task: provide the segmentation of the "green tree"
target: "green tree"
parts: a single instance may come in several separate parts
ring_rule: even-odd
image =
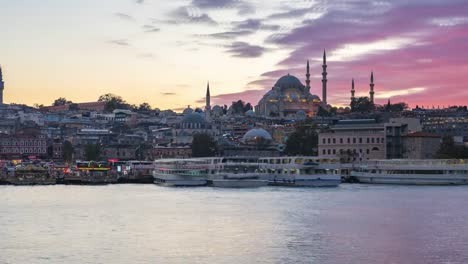
[[[69,104],[73,103],[71,102],[73,101],[69,101],[65,98],[61,97],[57,99],[53,102],[53,104],[51,105],[55,106],[59,106]]]
[[[443,159],[459,159],[468,158],[468,149],[463,146],[456,146],[452,136],[446,136],[442,138],[442,142],[439,149],[436,154],[436,158]]]
[[[63,148],[62,146],[63,153],[63,157],[65,162],[70,163],[72,162],[74,149],[72,144],[70,141],[66,140],[63,143]]]
[[[139,111],[150,111],[152,110],[151,105],[145,102],[141,104],[140,104],[138,108]]]
[[[296,155],[305,155],[310,156],[317,155],[318,141],[318,136],[316,130],[316,125],[309,120],[305,120],[305,121],[298,123],[296,127],[294,132],[289,136],[286,142],[286,146],[285,151],[287,155],[295,156]]]
[[[101,148],[100,144],[88,144],[84,146],[84,153],[85,159],[89,161],[96,161],[100,160],[101,152]]]
[[[128,109],[130,107],[129,106],[123,98],[117,95],[113,95],[115,94],[108,93],[108,94],[101,95],[98,100],[100,102],[104,102],[106,103],[105,108],[106,111],[111,112],[116,109],[120,108],[124,109]]]
[[[374,109],[374,104],[370,101],[368,97],[358,97],[351,101],[351,112],[356,112],[365,113],[372,112]]]
[[[193,136],[192,147],[192,156],[195,157],[211,157],[216,155],[217,151],[217,144],[215,140],[209,134],[203,133],[198,133]]]

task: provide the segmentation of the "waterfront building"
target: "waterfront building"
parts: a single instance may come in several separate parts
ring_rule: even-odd
[[[24,158],[28,157],[33,158],[45,157],[47,154],[47,140],[45,136],[39,133],[39,131],[35,129],[25,129],[20,131],[13,135],[6,135],[0,134],[0,155],[2,159],[13,159]]]
[[[435,134],[424,132],[415,132],[402,136],[402,142],[403,148],[402,157],[406,159],[434,159],[437,152],[440,147],[441,141],[441,136]]]
[[[356,161],[374,159],[383,159],[386,157],[385,152],[385,135],[384,124],[378,123],[372,119],[362,119],[358,120],[341,120],[336,124],[331,126],[329,129],[318,134],[318,142],[319,156],[326,158],[339,158],[345,161]]]
[[[408,128],[407,130],[408,125],[407,124],[392,122],[394,123],[388,123],[384,124],[385,129],[386,149],[386,159],[399,159],[403,158],[403,149],[402,136],[407,134]]]
[[[150,156],[151,160],[157,159],[168,158],[189,158],[193,155],[192,154],[191,146],[187,144],[183,145],[172,144],[169,144],[165,145],[157,145],[152,148]]]

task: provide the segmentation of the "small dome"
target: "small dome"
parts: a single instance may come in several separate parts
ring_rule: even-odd
[[[275,87],[286,88],[299,88],[304,86],[297,77],[289,74],[282,77],[276,82]]]
[[[265,130],[261,128],[256,128],[249,130],[243,137],[243,141],[245,142],[254,140],[261,139],[259,138],[266,140],[272,140],[272,138],[270,134]]]
[[[203,116],[199,113],[191,113],[185,116],[184,117],[181,122],[184,123],[198,123],[202,124],[206,122]]]
[[[249,110],[245,112],[245,115],[249,117],[254,117],[255,116],[255,112],[253,110]]]
[[[302,120],[306,119],[307,116],[305,112],[306,111],[300,110],[296,112],[296,118],[300,120]]]
[[[188,107],[189,108],[185,108],[183,111],[183,115],[187,115],[193,113],[194,112],[192,108]]]

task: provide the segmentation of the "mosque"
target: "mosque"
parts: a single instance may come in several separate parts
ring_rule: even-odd
[[[288,74],[280,78],[271,89],[261,99],[255,107],[255,112],[257,116],[266,117],[291,118],[302,116],[315,116],[318,112],[320,107],[327,109],[330,107],[327,103],[327,75],[326,54],[324,50],[323,56],[322,73],[322,101],[318,96],[311,93],[310,90],[310,76],[309,63],[307,60],[306,75],[306,85],[303,85],[299,79],[292,75]]]

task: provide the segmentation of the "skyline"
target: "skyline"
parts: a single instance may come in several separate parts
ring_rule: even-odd
[[[0,42],[0,63],[5,83],[4,100],[8,103],[40,104],[49,105],[59,96],[75,102],[94,101],[102,94],[113,93],[121,96],[133,105],[145,102],[161,109],[179,109],[188,106],[203,106],[206,83],[210,82],[212,104],[228,104],[237,99],[256,104],[263,94],[271,88],[279,77],[290,72],[305,83],[306,60],[310,60],[311,78],[311,92],[321,97],[321,58],[323,50],[327,50],[328,80],[328,103],[342,107],[349,103],[352,78],[355,82],[356,96],[368,95],[371,70],[375,76],[375,97],[377,103],[405,101],[411,105],[463,105],[468,101],[468,78],[464,73],[468,68],[468,54],[463,50],[468,34],[468,3],[461,1],[414,1],[410,4],[400,1],[385,2],[355,1],[332,3],[325,1],[280,1],[273,3],[228,0],[214,1],[203,0],[162,2],[146,0],[90,1],[63,2],[58,0],[26,1],[2,1],[0,23],[7,26]]]

